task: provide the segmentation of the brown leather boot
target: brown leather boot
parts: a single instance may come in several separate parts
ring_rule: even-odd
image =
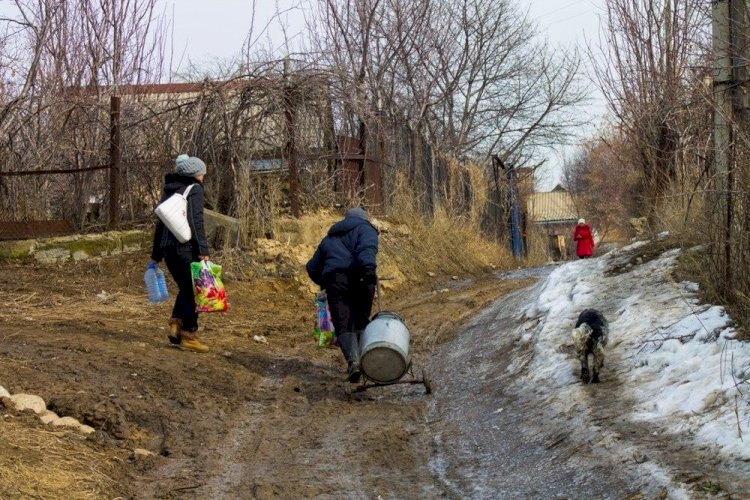
[[[171,318],[169,321],[169,330],[168,339],[171,344],[175,345],[179,345],[181,340],[181,336],[182,320],[178,318]]]
[[[188,332],[182,331],[181,333],[179,345],[183,350],[189,350],[200,353],[204,353],[209,351],[209,347],[199,341],[195,333]]]

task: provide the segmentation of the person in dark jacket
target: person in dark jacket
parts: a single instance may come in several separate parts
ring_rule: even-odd
[[[376,257],[378,249],[378,230],[370,223],[366,212],[361,208],[352,208],[347,211],[345,218],[332,226],[317,248],[313,256],[306,266],[307,273],[313,281],[326,291],[334,327],[341,349],[348,363],[349,382],[357,383],[360,377],[359,354],[359,335],[369,321],[377,281],[376,268]]]
[[[210,349],[197,339],[198,315],[195,309],[194,295],[190,264],[197,261],[209,259],[209,251],[204,226],[204,191],[202,183],[206,172],[206,165],[201,159],[183,154],[176,157],[176,170],[165,176],[164,191],[160,203],[176,193],[184,193],[188,186],[193,185],[187,197],[187,216],[192,236],[189,241],[182,243],[169,231],[161,221],[157,222],[154,234],[151,258],[157,263],[163,259],[179,289],[169,323],[170,328],[169,341],[185,349],[197,352],[206,352]]]

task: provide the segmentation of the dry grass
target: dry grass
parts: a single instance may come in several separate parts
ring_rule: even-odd
[[[676,238],[685,245],[695,244],[705,238],[705,229],[709,223],[706,219],[706,213],[702,197],[698,195],[692,196],[681,194],[665,197],[657,210],[654,224],[656,232],[669,231],[672,237]]]
[[[103,453],[95,451],[78,435],[65,431],[50,431],[30,426],[7,416],[0,425],[0,480],[0,498],[58,498],[81,499],[113,498],[122,491],[121,485],[113,478],[116,464]]]
[[[750,341],[750,297],[735,289],[729,302],[721,292],[722,288],[722,275],[718,270],[714,269],[713,264],[706,254],[704,247],[695,247],[691,249],[687,249],[680,257],[675,273],[675,278],[679,281],[691,281],[699,284],[699,294],[701,301],[707,303],[724,305],[734,321],[739,340]]]
[[[512,267],[517,263],[506,248],[487,238],[480,229],[478,211],[471,209],[464,215],[450,212],[450,207],[439,207],[431,218],[417,209],[415,201],[402,190],[396,192],[390,222],[408,227],[410,234],[406,237],[384,237],[382,246],[383,256],[386,262],[392,261],[411,278],[423,276],[428,272],[445,275],[462,274],[477,274],[493,268],[504,269]],[[483,203],[481,199],[476,199],[474,203]]]
[[[685,251],[679,261],[675,276],[681,280],[693,281],[699,283],[701,300],[708,303],[725,305],[736,324],[741,339],[750,340],[747,330],[750,323],[750,299],[738,286],[731,290],[726,290],[723,271],[717,268],[715,261],[708,253],[711,239],[717,235],[712,234],[713,223],[709,219],[704,199],[699,193],[691,198],[687,195],[666,197],[656,214],[656,227],[658,231],[667,230]]]
[[[519,265],[506,248],[486,238],[480,228],[479,222],[485,201],[479,188],[483,183],[475,178],[478,174],[469,176],[476,185],[471,206],[462,206],[460,210],[447,207],[439,208],[433,216],[426,216],[418,207],[418,202],[403,182],[397,185],[391,197],[391,207],[388,214],[377,217],[376,225],[382,222],[384,229],[381,234],[378,258],[379,274],[395,277],[386,287],[398,288],[403,284],[425,281],[429,272],[439,276],[466,275],[478,275],[493,269],[506,269]],[[223,264],[227,279],[245,279],[267,276],[280,276],[306,282],[304,264],[312,255],[316,246],[332,224],[341,219],[347,206],[339,210],[322,209],[296,219],[278,218],[274,221],[273,231],[276,242],[267,240],[255,240],[240,251],[227,249],[216,258]]]
[[[531,224],[527,231],[526,239],[527,249],[527,265],[541,265],[551,261],[551,257],[549,249],[549,237],[544,229]],[[576,249],[568,249],[569,254]]]

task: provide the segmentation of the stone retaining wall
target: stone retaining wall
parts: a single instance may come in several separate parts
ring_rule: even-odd
[[[115,231],[99,234],[78,235],[41,239],[9,241],[0,242],[0,262],[12,260],[33,260],[47,264],[62,263],[68,261],[78,261],[90,258],[145,250],[151,246],[152,233],[138,230]]]
[[[98,234],[77,235],[23,240],[0,241],[0,262],[12,260],[34,260],[41,263],[50,264],[84,260],[91,258],[140,251],[150,251],[153,235],[153,231],[130,230],[128,231],[114,231]],[[240,224],[238,220],[210,210],[204,210],[204,220],[207,238],[211,247],[220,249],[225,245],[234,246],[239,240]]]

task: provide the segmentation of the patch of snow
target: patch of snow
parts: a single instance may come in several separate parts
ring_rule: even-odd
[[[750,411],[747,398],[740,395],[737,384],[750,376],[750,344],[733,340],[735,334],[731,319],[722,306],[699,306],[697,297],[698,285],[689,282],[675,283],[668,277],[679,254],[678,249],[668,251],[658,258],[618,275],[608,277],[605,273],[611,262],[647,243],[637,242],[600,259],[575,261],[555,269],[539,287],[537,297],[520,313],[528,317],[542,317],[536,330],[523,332],[522,340],[534,339],[535,354],[529,373],[543,393],[554,394],[557,399],[576,398],[582,387],[577,382],[578,364],[574,357],[561,351],[561,346],[570,343],[570,333],[581,309],[592,307],[603,312],[610,322],[610,348],[619,350],[626,365],[618,367],[628,382],[622,387],[635,402],[630,417],[633,421],[654,421],[665,427],[668,432],[691,435],[698,445],[709,445],[728,458],[750,460],[750,448],[741,436],[750,436]],[[612,371],[606,363],[602,375],[604,381]]]
[[[578,260],[543,269],[536,284],[503,297],[476,316],[457,339],[438,349],[432,367],[439,389],[433,397],[445,422],[437,459],[431,460],[431,468],[457,496],[467,495],[454,475],[476,488],[468,496],[501,498],[573,496],[582,489],[601,499],[614,493],[639,492],[652,499],[666,490],[670,499],[692,498],[694,485],[684,484],[678,453],[707,458],[712,466],[737,478],[750,477],[750,402],[747,389],[750,378],[750,343],[737,342],[732,322],[724,308],[700,303],[697,283],[673,281],[672,273],[681,250],[672,249],[646,262],[636,254],[648,241],[639,241],[598,258]],[[574,353],[572,330],[579,313],[586,308],[598,309],[609,319],[610,333],[600,385],[584,385],[579,381],[580,365]],[[561,462],[546,450],[549,443],[566,459]],[[499,278],[510,279],[518,275],[498,274]],[[543,489],[554,483],[558,491]],[[457,432],[450,422],[459,422]]]

